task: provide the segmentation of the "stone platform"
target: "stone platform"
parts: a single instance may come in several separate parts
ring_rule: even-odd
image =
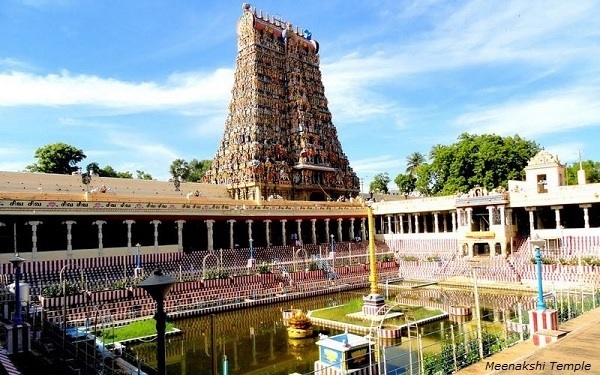
[[[541,374],[558,374],[575,373],[571,371],[565,371],[564,365],[572,365],[574,370],[576,364],[581,366],[577,374],[600,374],[600,356],[598,356],[598,348],[600,344],[600,308],[597,308],[559,325],[559,331],[566,333],[564,337],[543,347],[536,346],[532,339],[515,345],[466,368],[459,370],[457,374],[462,375],[507,374],[525,373],[534,375]],[[545,364],[545,368],[527,371],[494,370],[489,366],[499,364],[524,363],[535,364],[540,363]]]
[[[389,313],[386,315],[375,315],[365,314],[361,311],[362,312],[358,312],[345,315],[347,316],[356,319],[381,322],[384,318],[386,319],[390,319],[403,316],[403,313],[399,312],[395,312]]]

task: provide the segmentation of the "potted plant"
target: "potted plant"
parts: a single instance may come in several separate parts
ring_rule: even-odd
[[[260,274],[267,274],[271,273],[271,270],[269,266],[266,262],[262,262],[257,268],[257,272]]]

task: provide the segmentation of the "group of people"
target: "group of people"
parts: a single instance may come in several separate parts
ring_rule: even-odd
[[[186,198],[189,199],[193,196],[195,197],[199,197],[201,194],[199,190],[194,190],[196,191],[191,191],[186,194]]]
[[[110,188],[103,184],[103,185],[100,186],[95,188],[90,191],[92,193],[114,193],[113,189]]]

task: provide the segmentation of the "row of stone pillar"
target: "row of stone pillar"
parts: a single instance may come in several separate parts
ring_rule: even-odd
[[[73,220],[68,220],[63,222],[67,229],[67,258],[71,259],[73,255],[72,240],[72,231],[73,227],[77,222]],[[32,260],[37,259],[37,226],[44,223],[41,221],[30,221],[25,224],[31,225],[32,229]],[[107,223],[105,220],[97,220],[91,223],[96,225],[98,230],[98,257],[104,256],[103,239],[103,225]],[[205,221],[207,228],[207,250],[214,250],[213,232],[215,220],[210,219]],[[183,226],[186,220],[176,220],[178,239],[178,251],[183,251]],[[126,220],[122,222],[127,225],[127,248],[131,250],[132,244],[132,225],[136,223],[135,220]],[[273,220],[267,219],[262,221],[265,223],[265,229],[266,247],[272,246],[270,225]],[[160,220],[153,220],[149,222],[154,226],[154,251],[158,252],[158,240]],[[234,248],[234,225],[237,220],[231,219],[226,221],[230,224],[229,232],[230,244],[230,248]],[[337,241],[343,241],[344,237],[342,231],[343,218],[337,218]],[[316,225],[317,219],[310,219],[312,234],[311,239],[313,244],[317,243]],[[253,239],[252,225],[255,220],[249,219],[245,221],[248,226],[248,239],[250,243]],[[366,219],[361,217],[361,239],[366,241]],[[282,245],[285,245],[286,237],[286,225],[287,219],[281,219],[282,229]],[[355,239],[354,228],[355,218],[350,218],[350,225],[349,240]],[[302,239],[301,225],[304,219],[295,219],[297,226],[297,238]],[[330,236],[329,226],[330,218],[324,219],[326,237],[329,241]],[[0,227],[5,226],[5,223],[0,222]],[[333,240],[333,233],[331,237]]]
[[[427,215],[433,215],[433,233],[456,232],[460,226],[469,226],[473,218],[473,208],[468,207],[466,208],[458,208],[454,211],[450,212],[451,218],[451,225],[449,228],[448,216],[440,212],[423,213],[388,215],[384,215],[387,220],[387,233],[400,233],[398,234],[412,233],[416,234],[423,233],[428,233],[427,222]],[[505,206],[487,206],[488,214],[488,222],[492,225],[512,225],[511,219],[510,210],[505,210]],[[381,216],[381,229],[385,228],[384,216]],[[440,227],[440,214],[442,214],[442,224]],[[405,216],[407,225],[405,230]]]
[[[512,225],[512,210],[507,208],[501,204],[500,206],[486,206],[488,213],[488,223],[491,225]],[[456,212],[458,217],[458,226],[469,226],[473,219],[473,208],[469,207],[467,208],[458,208]]]
[[[24,224],[29,225],[30,225],[32,229],[32,260],[35,260],[37,257],[37,226],[43,224],[43,222],[41,221],[29,221]],[[16,253],[18,248],[17,245],[17,238],[15,234],[14,241],[14,245],[15,251]],[[0,227],[2,227],[6,226],[6,224],[1,222],[0,223]],[[16,234],[16,224],[13,225],[15,225],[15,229],[14,230]]]
[[[590,226],[589,208],[591,208],[592,204],[582,204],[578,206],[583,209],[584,228],[589,230]],[[555,212],[555,229],[564,229],[561,221],[561,210],[565,207],[561,206],[550,206]],[[529,214],[529,219],[530,233],[533,233],[536,228],[535,221],[535,215],[536,207],[525,207]],[[539,230],[539,224],[538,227]]]
[[[271,242],[271,230],[270,226],[273,220],[267,219],[262,221],[265,223],[265,230],[266,246],[269,247],[273,245]],[[208,250],[213,250],[212,231],[212,227],[215,221],[213,220],[206,220],[208,231]],[[230,224],[229,230],[230,248],[234,248],[234,225],[237,220],[231,219],[226,221]],[[317,240],[316,225],[317,219],[310,219],[311,223],[311,244],[317,244]],[[343,218],[337,218],[337,241],[343,241],[344,237],[342,231],[342,226]],[[282,245],[286,245],[285,241],[287,237],[286,228],[287,219],[281,219],[282,241]],[[366,240],[366,218],[361,218],[361,234],[360,236],[363,241]],[[245,221],[248,226],[248,238],[249,242],[253,239],[252,226],[255,220],[249,219]],[[302,229],[301,225],[304,219],[295,219],[297,226],[297,230],[296,235],[298,239],[302,239]],[[335,236],[330,234],[329,225],[330,221],[329,217],[324,219],[325,229],[325,237],[328,239]],[[354,229],[355,218],[349,218],[350,222],[350,226],[349,239],[352,240],[355,238]]]
[[[416,213],[412,214],[384,215],[387,222],[387,233],[399,233],[397,234],[413,233],[417,234],[422,233],[427,233],[426,217],[427,213]],[[440,226],[439,216],[440,212],[434,212],[432,213],[434,220],[433,225],[434,233],[439,233],[441,228],[445,234],[450,229],[451,233],[457,231],[456,218],[456,212],[451,212],[452,218],[452,226],[448,229],[448,222],[446,214],[442,216],[442,229]],[[381,229],[385,228],[384,216],[381,216]],[[407,225],[405,231],[405,226],[404,224],[405,216]]]

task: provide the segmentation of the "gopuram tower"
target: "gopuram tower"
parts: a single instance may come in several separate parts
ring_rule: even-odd
[[[243,4],[243,13],[237,25],[238,41],[238,51],[234,85],[223,137],[210,169],[206,175],[207,182],[228,185],[231,196],[238,199],[276,199],[325,201],[355,196],[359,191],[359,181],[342,149],[327,103],[319,67],[319,44],[311,38],[311,32],[294,30],[291,24],[274,17],[264,16],[248,4]]]

